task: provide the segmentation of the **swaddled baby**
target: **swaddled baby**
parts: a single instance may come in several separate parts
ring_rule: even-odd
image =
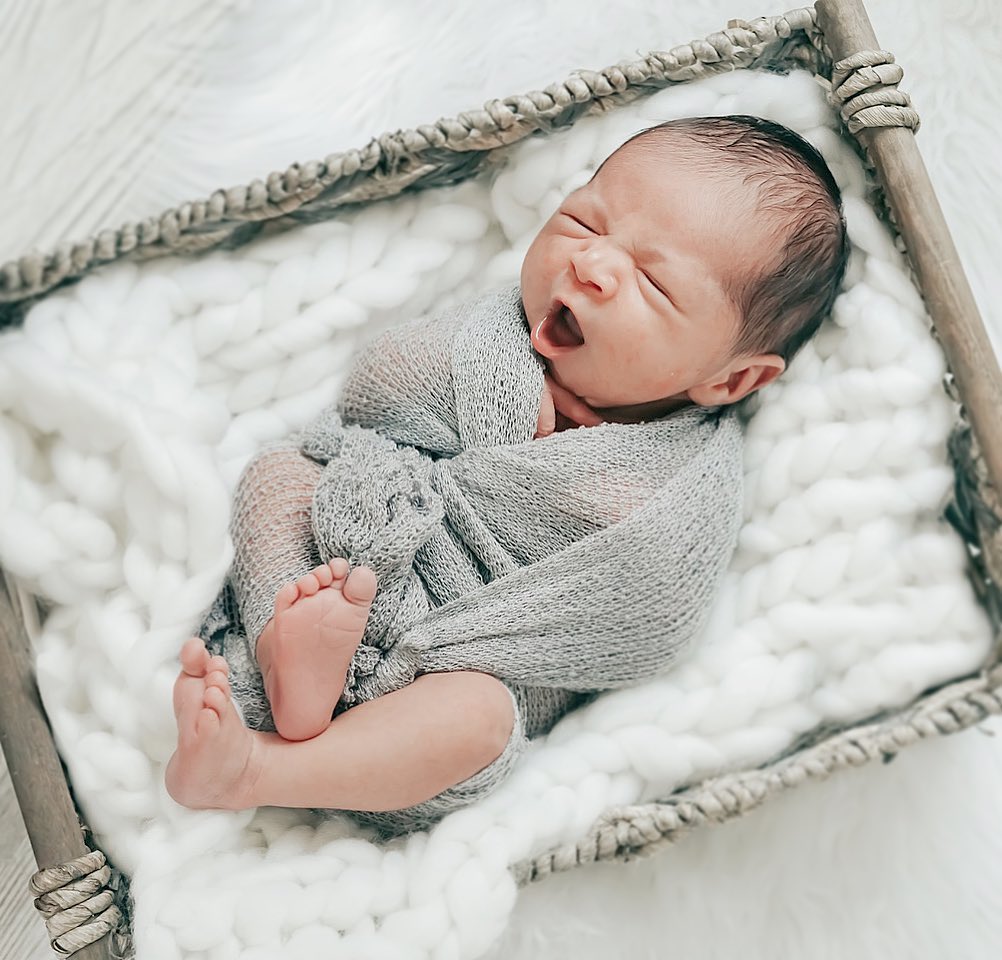
[[[624,144],[548,220],[525,255],[519,286],[390,331],[358,356],[338,402],[290,442],[261,453],[246,470],[237,489],[232,527],[236,557],[228,584],[197,638],[186,643],[174,696],[179,736],[165,779],[171,795],[186,806],[236,809],[262,805],[348,810],[390,830],[423,826],[490,791],[507,773],[522,747],[590,693],[641,681],[667,669],[700,630],[733,550],[741,517],[741,441],[734,405],[774,379],[827,315],[845,269],[847,245],[838,189],[817,151],[787,129],[754,117],[677,120],[643,132]]]

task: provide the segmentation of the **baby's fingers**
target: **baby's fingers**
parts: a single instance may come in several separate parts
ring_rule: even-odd
[[[544,382],[539,413],[537,423],[535,438],[540,438],[548,436],[554,432],[556,425],[556,413],[552,394],[548,383]]]

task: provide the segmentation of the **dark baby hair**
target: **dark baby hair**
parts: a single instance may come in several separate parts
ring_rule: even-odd
[[[789,361],[816,332],[830,311],[846,270],[849,250],[840,191],[822,155],[802,137],[780,124],[750,115],[675,119],[641,131],[625,143],[651,142],[659,151],[668,148],[694,160],[705,160],[705,150],[714,151],[744,174],[744,182],[759,187],[758,213],[775,221],[777,243],[781,245],[779,256],[763,274],[733,278],[726,291],[740,311],[744,321],[733,348],[736,354],[775,353]]]

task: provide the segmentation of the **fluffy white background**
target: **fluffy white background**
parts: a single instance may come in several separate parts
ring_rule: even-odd
[[[49,51],[50,62],[78,92],[66,102],[52,103],[39,83],[2,115],[18,173],[5,193],[4,253],[142,213],[300,159],[364,141],[370,133],[457,111],[491,96],[542,85],[576,66],[596,67],[643,49],[666,46],[717,29],[730,17],[776,12],[705,2],[649,10],[638,4],[549,3],[544,10],[496,4],[452,12],[443,4],[383,4],[352,13],[317,5],[243,5],[231,16],[201,16],[200,30],[174,12],[174,29],[136,34],[138,49],[163,63],[159,103],[147,111],[142,163],[133,152],[137,128],[117,124],[136,104],[103,112],[101,96],[131,55],[137,72],[144,61],[115,44],[115,16],[92,22],[91,50],[108,50],[104,70],[84,69],[89,60]],[[989,956],[998,953],[1002,929],[996,822],[1002,767],[996,742],[974,733],[911,749],[889,768],[862,770],[790,794],[742,822],[695,835],[674,850],[647,863],[576,871],[523,893],[502,949],[519,956],[626,953],[693,956]],[[910,5],[883,1],[872,5],[878,36],[907,67],[906,83],[927,123],[919,138],[987,319],[997,324],[996,230],[999,220],[990,159],[998,156],[997,14],[988,3]],[[38,216],[43,198],[74,198],[79,209],[72,219]],[[75,126],[84,131],[103,126],[103,137],[80,141],[66,154],[51,140]],[[24,126],[33,94],[46,121],[44,128]],[[13,18],[26,37],[38,39],[39,24]],[[46,77],[36,55],[20,76]],[[198,37],[201,51],[177,45]]]

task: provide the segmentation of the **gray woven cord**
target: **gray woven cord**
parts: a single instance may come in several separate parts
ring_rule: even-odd
[[[905,747],[928,737],[956,733],[1002,711],[1002,667],[997,665],[974,678],[959,681],[919,699],[910,707],[879,723],[853,727],[760,769],[719,776],[663,801],[621,807],[608,811],[585,837],[514,865],[513,872],[520,886],[592,861],[627,860],[652,854],[700,825],[724,822],[752,811],[769,797],[811,779],[823,779],[838,770],[880,759],[886,763]]]
[[[834,64],[832,68],[830,96],[849,132],[855,134],[866,128],[885,126],[905,126],[916,132],[920,124],[919,116],[911,106],[910,97],[896,88],[903,77],[903,71],[888,51],[860,51]]]
[[[35,906],[45,919],[52,949],[61,956],[69,956],[117,929],[122,913],[115,904],[114,894],[107,886],[111,877],[111,870],[103,853],[97,850],[62,864],[38,871],[29,882],[30,891],[36,895]]]
[[[706,38],[595,72],[582,70],[543,90],[487,102],[482,108],[413,129],[384,134],[362,147],[289,168],[247,185],[216,191],[206,200],[190,202],[143,221],[103,231],[82,242],[61,244],[51,253],[31,252],[0,267],[0,326],[18,316],[17,306],[101,265],[123,259],[145,259],[171,253],[195,254],[224,243],[234,246],[251,239],[267,221],[325,219],[341,206],[393,195],[413,186],[427,187],[462,180],[476,172],[493,149],[514,143],[535,132],[569,125],[586,113],[603,110],[667,86],[730,70],[758,66],[807,66],[817,73],[822,62],[813,8],[799,8],[781,16],[738,22]]]

